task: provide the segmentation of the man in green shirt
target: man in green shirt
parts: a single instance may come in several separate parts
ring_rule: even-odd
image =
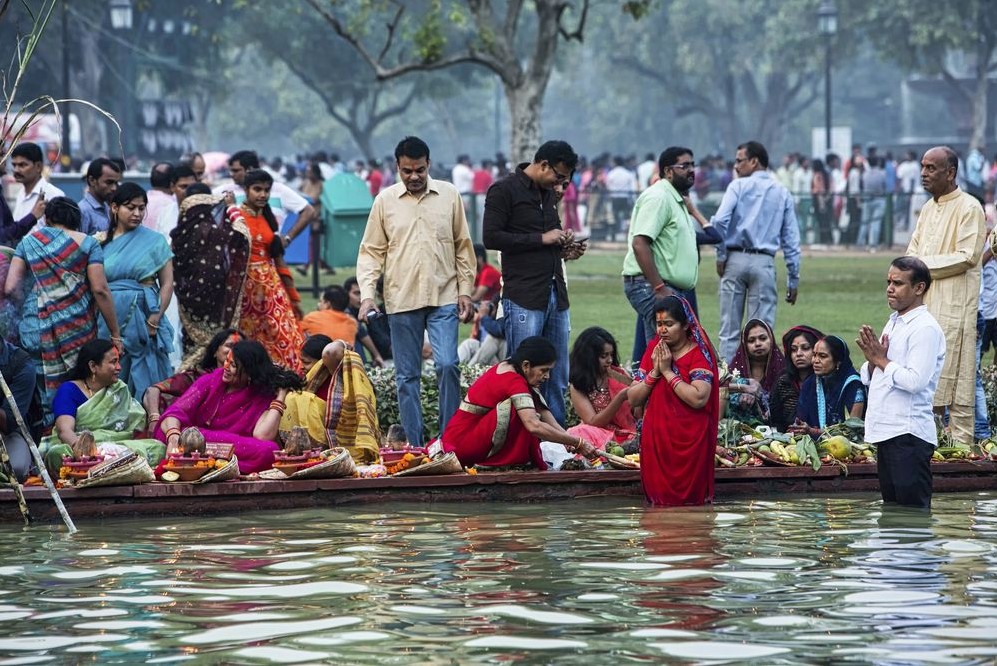
[[[692,151],[682,147],[669,147],[659,156],[658,165],[660,179],[641,193],[633,209],[628,237],[628,249],[623,265],[624,291],[629,301],[643,323],[645,340],[651,340],[656,333],[654,315],[655,304],[669,295],[675,294],[684,297],[695,288],[698,277],[699,261],[695,228],[691,219],[686,197],[694,182],[695,163]],[[698,213],[693,206],[693,212],[701,225],[704,221]]]

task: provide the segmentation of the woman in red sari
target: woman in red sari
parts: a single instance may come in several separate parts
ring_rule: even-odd
[[[302,374],[303,370],[299,352],[305,340],[297,323],[301,316],[299,295],[295,288],[292,275],[283,258],[284,250],[274,215],[268,203],[273,179],[266,171],[256,169],[246,172],[244,183],[247,199],[238,207],[229,208],[229,218],[241,217],[250,235],[251,249],[242,298],[239,327],[248,337],[261,343],[276,363]]]
[[[462,465],[505,466],[531,464],[542,470],[548,469],[540,450],[540,440],[561,443],[570,451],[590,457],[596,453],[589,441],[567,434],[553,417],[537,388],[548,378],[557,356],[554,346],[545,338],[534,336],[524,340],[510,358],[492,367],[473,384],[441,436],[443,451],[455,452]]]
[[[715,351],[687,302],[677,296],[669,296],[655,306],[658,337],[649,344],[639,368],[646,377],[627,391],[631,406],[646,406],[641,438],[641,478],[646,497],[651,504],[663,506],[702,504],[712,501],[714,488],[714,460],[719,418],[719,402],[716,384],[718,375]]]

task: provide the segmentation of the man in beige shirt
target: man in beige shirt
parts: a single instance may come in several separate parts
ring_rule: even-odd
[[[959,156],[948,146],[939,146],[926,151],[921,161],[921,181],[924,188],[932,197],[922,208],[906,254],[921,258],[929,269],[933,282],[924,302],[943,330],[945,337],[946,357],[934,396],[934,408],[941,413],[948,409],[951,435],[955,441],[968,445],[974,443],[974,411],[976,370],[976,324],[981,275],[980,261],[986,236],[985,216],[981,203],[971,195],[960,190],[956,184]]]
[[[361,322],[380,315],[373,299],[378,278],[384,276],[384,297],[395,365],[397,392],[402,425],[412,446],[422,446],[425,442],[420,396],[423,340],[427,332],[433,354],[439,390],[439,423],[441,432],[456,411],[461,400],[457,351],[459,321],[469,321],[473,314],[471,295],[475,289],[476,261],[460,194],[452,184],[429,178],[430,148],[418,137],[405,137],[395,149],[399,181],[378,193],[371,210],[357,259],[357,276],[362,298],[358,315]]]

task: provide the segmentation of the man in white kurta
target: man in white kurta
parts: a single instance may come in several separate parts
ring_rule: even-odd
[[[967,444],[974,443],[974,416],[976,361],[976,322],[981,273],[980,261],[986,236],[985,215],[980,201],[956,187],[958,160],[956,153],[947,147],[935,147],[926,152],[921,161],[921,179],[924,189],[933,196],[922,208],[906,253],[923,260],[930,270],[933,282],[924,302],[945,333],[947,355],[933,401],[936,412],[948,407],[950,418],[950,432],[955,441]]]

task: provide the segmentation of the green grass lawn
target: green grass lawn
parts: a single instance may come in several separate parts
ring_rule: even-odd
[[[777,258],[780,299],[775,330],[778,337],[791,326],[806,323],[830,334],[839,335],[851,345],[854,363],[858,364],[862,356],[854,343],[859,325],[867,323],[879,331],[890,314],[885,297],[885,278],[890,261],[900,254],[887,252],[876,254],[804,253],[798,303],[794,306],[785,303],[785,272],[781,257]],[[617,250],[592,249],[582,259],[568,264],[568,288],[571,305],[572,340],[588,326],[603,326],[617,338],[622,358],[629,359],[633,344],[635,314],[624,295],[620,273],[624,252]],[[707,250],[703,256],[697,292],[702,323],[714,339],[719,329],[718,278],[714,269],[713,252]],[[316,300],[310,293],[311,277],[298,277],[305,313],[314,308]],[[340,284],[354,272],[352,267],[337,268],[336,275],[321,275],[321,286]]]

